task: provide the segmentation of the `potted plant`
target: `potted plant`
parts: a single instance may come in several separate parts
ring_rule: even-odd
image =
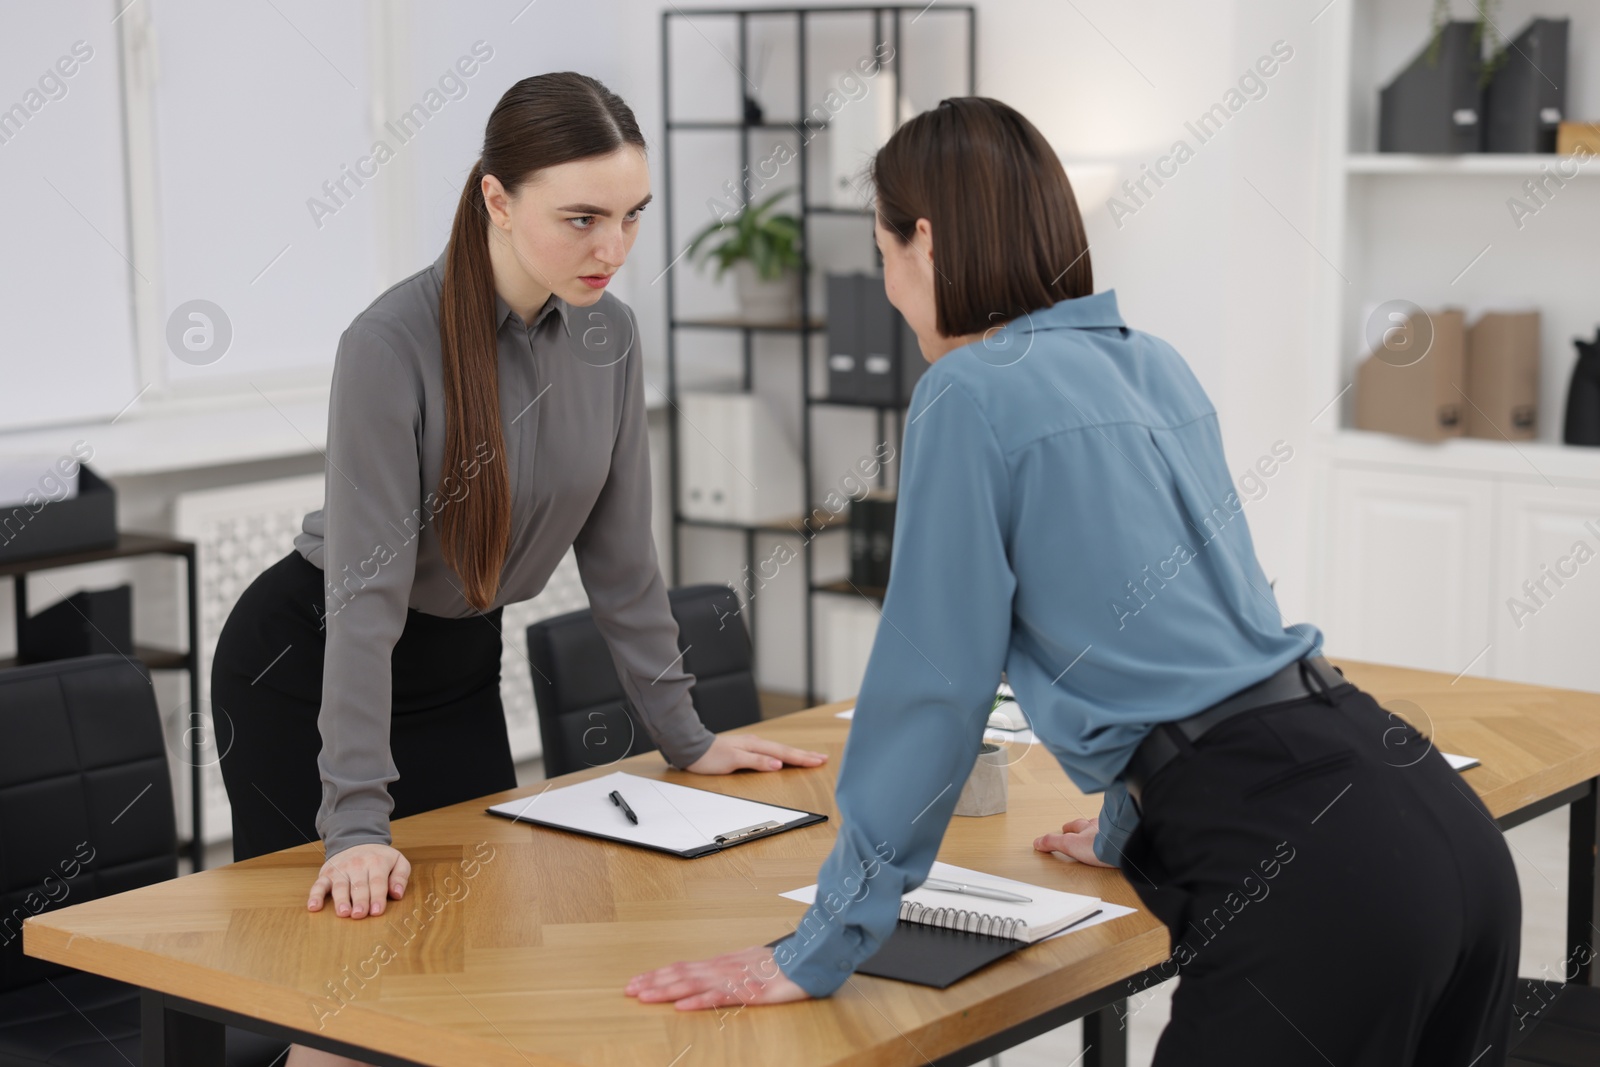
[[[1473,33],[1472,43],[1485,51],[1479,77],[1480,87],[1487,86],[1493,75],[1507,58],[1508,42],[1497,39],[1497,28],[1494,21],[1494,12],[1500,0],[1471,0],[1477,13]],[[1431,21],[1432,34],[1428,51],[1428,63],[1436,64],[1445,27],[1452,19],[1451,6],[1452,0],[1434,0]]]
[[[796,319],[799,313],[800,221],[793,215],[774,211],[777,202],[794,191],[793,187],[781,190],[757,204],[748,204],[737,216],[708,224],[691,241],[686,254],[717,263],[715,277],[719,279],[731,268],[734,274],[735,287],[743,316],[751,321],[778,322]]]

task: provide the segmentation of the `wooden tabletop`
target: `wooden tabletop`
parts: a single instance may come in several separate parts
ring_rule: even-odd
[[[765,1065],[918,1065],[1158,965],[1169,954],[1166,930],[1145,910],[1020,951],[944,991],[857,975],[830,998],[772,1007],[683,1013],[668,1005],[641,1005],[621,992],[629,976],[652,967],[767,942],[791,931],[805,907],[778,894],[812,883],[838,828],[832,783],[849,724],[835,715],[848,701],[763,722],[752,732],[832,754],[822,768],[710,778],[669,770],[654,753],[557,779],[557,785],[618,770],[827,814],[831,820],[690,861],[485,815],[486,804],[534,794],[546,785],[507,792],[395,822],[394,842],[414,864],[408,895],[381,916],[354,921],[303,907],[322,852],[313,844],[39,915],[25,923],[25,950],[32,955],[426,1064],[680,1066],[761,1063]],[[1479,756],[1484,765],[1464,773],[1497,817],[1600,774],[1600,696],[1343,662],[1349,676],[1434,737],[1442,749]],[[1065,863],[1031,849],[1032,838],[1073,817],[1097,814],[1100,798],[1082,796],[1042,746],[1012,746],[1008,811],[999,816],[953,819],[938,857],[947,862],[1138,907],[1137,897],[1118,871]]]
[[[1347,661],[1334,658],[1349,679],[1378,698],[1383,707],[1409,721],[1445,751],[1477,757],[1482,764],[1463,773],[1463,781],[1471,785],[1496,819],[1600,775],[1600,694],[1543,687]],[[1395,747],[1394,763],[1402,767],[1412,756]]]

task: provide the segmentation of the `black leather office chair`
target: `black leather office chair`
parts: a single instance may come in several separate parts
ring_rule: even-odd
[[[657,748],[629,705],[608,648],[588,609],[538,621],[526,630],[547,778],[614,761]],[[681,667],[696,678],[691,697],[703,723],[714,733],[760,721],[759,700],[753,677],[751,646],[736,593],[726,585],[685,586],[668,592],[672,613],[679,626],[679,647],[684,653]]]
[[[140,997],[133,986],[23,955],[22,920],[34,914],[177,877],[178,847],[170,778],[158,708],[143,666],[109,653],[0,671],[0,876],[0,1067],[123,1067],[140,1064]],[[228,1027],[227,1067],[265,1067],[285,1052],[284,1043]]]

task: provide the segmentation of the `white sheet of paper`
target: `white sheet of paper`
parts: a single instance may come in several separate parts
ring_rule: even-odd
[[[1015,743],[1038,744],[1039,740],[1031,730],[1012,731],[986,728],[984,732],[983,740],[992,743]],[[836,717],[844,719],[852,719],[855,708],[851,707],[836,713]]]
[[[1462,755],[1447,753],[1440,751],[1453,769],[1461,771],[1480,764],[1478,758]]]
[[[494,811],[641,844],[655,845],[682,852],[714,843],[714,836],[770,820],[785,824],[804,818],[808,813],[618,772],[492,806]],[[634,826],[608,796],[616,789],[640,819]]]

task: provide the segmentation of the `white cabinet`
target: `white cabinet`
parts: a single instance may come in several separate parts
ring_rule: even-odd
[[[1502,483],[1498,487],[1491,615],[1495,675],[1509,680],[1600,691],[1600,521],[1600,489]]]
[[[1483,660],[1474,661],[1489,643],[1488,594],[1483,577],[1489,571],[1492,484],[1484,480],[1335,467],[1324,579],[1325,617],[1320,621],[1329,653],[1382,663],[1457,673],[1472,665],[1472,673],[1485,673]]]
[[[1318,618],[1329,654],[1374,662],[1600,692],[1600,483],[1555,478],[1556,485],[1503,471],[1471,475],[1443,466],[1433,469],[1390,470],[1334,461],[1328,482],[1329,518],[1321,560],[1321,607]]]

